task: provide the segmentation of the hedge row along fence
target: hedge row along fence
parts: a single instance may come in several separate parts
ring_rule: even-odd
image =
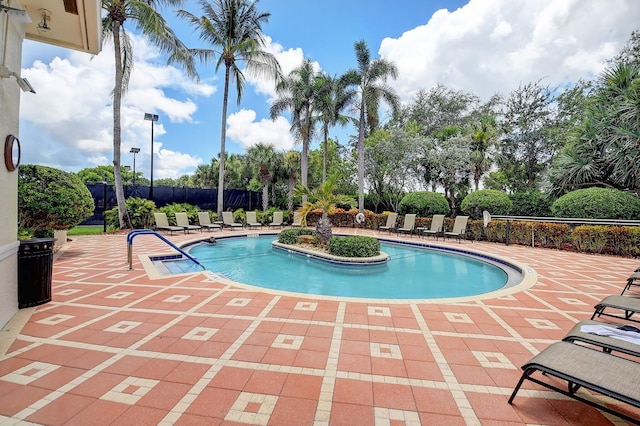
[[[514,244],[583,252],[587,253],[606,254],[635,257],[640,256],[640,227],[589,225],[572,226],[554,223],[510,221],[509,226],[509,243]],[[506,221],[500,220],[494,220],[485,228],[482,220],[470,220],[467,227],[467,239],[472,240],[505,243],[507,232]],[[333,225],[339,227],[352,227],[357,226],[369,229],[376,229],[385,224],[387,216],[383,214],[378,214],[365,210],[365,222],[359,225],[355,221],[356,210],[347,211],[340,209],[335,209],[334,213],[329,215]],[[311,211],[307,217],[307,226],[314,227],[322,215],[322,211]],[[430,227],[431,218],[417,217],[416,222],[416,227]],[[454,218],[445,218],[445,226],[448,230],[453,228]],[[404,218],[399,215],[398,224],[402,225]]]

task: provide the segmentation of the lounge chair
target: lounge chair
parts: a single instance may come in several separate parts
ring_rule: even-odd
[[[243,228],[243,225],[240,223],[234,222],[233,214],[232,212],[228,212],[224,211],[226,212],[222,212],[223,218],[223,227],[230,227],[232,230],[238,228]]]
[[[268,225],[269,228],[278,226],[276,227],[282,228],[283,224],[283,212],[281,211],[277,211],[273,213],[273,218],[272,222]]]
[[[293,221],[291,224],[291,227],[302,227],[302,214],[299,212],[294,212]]]
[[[412,235],[415,227],[415,224],[416,214],[406,214],[404,218],[404,221],[402,227],[397,228],[397,233],[403,232]]]
[[[640,320],[632,319],[634,313],[640,312],[640,299],[619,295],[612,295],[606,297],[595,306],[595,310],[591,318],[592,321],[596,317],[605,316],[627,320],[636,322],[640,322]],[[618,315],[603,312],[607,307],[624,311],[624,315]]]
[[[211,231],[211,229],[218,229],[222,232],[222,226],[219,224],[215,223],[211,223],[211,219],[209,213],[207,212],[198,212],[198,221],[201,227],[205,228],[209,231]]]
[[[385,225],[378,228],[382,231],[385,230],[389,232],[396,229],[396,224],[398,216],[398,213],[392,212],[387,216],[387,220]]]
[[[616,327],[622,325],[618,323],[612,324],[589,320],[585,320],[577,323],[566,335],[562,340],[568,342],[580,342],[601,348],[605,352],[610,353],[613,351],[622,353],[633,356],[640,357],[640,345],[631,342],[608,336],[581,331],[583,326],[603,326]]]
[[[639,419],[617,411],[603,403],[599,404],[595,396],[583,397],[576,392],[582,387],[624,403],[640,408],[640,364],[630,360],[615,356],[583,346],[567,342],[555,342],[537,355],[529,362],[522,367],[523,373],[508,402],[512,404],[518,390],[526,379],[545,387],[636,424],[638,424]],[[552,382],[547,382],[531,375],[539,370],[543,375],[552,376],[568,383],[568,387],[558,387]]]
[[[435,236],[437,240],[438,237],[444,233],[443,227],[445,215],[433,215],[430,228],[420,227],[416,228],[417,235],[430,235]]]
[[[262,228],[262,224],[261,223],[257,221],[257,216],[255,211],[249,211],[251,212],[246,212],[246,222],[247,227],[251,229],[251,228],[256,227]]]
[[[189,220],[186,212],[177,212],[175,213],[176,223],[177,225],[184,228],[185,232],[188,233],[192,230],[200,230],[201,233],[202,231],[202,227],[198,225],[190,225]]]
[[[627,282],[621,293],[622,296],[624,294],[626,290],[630,289],[630,287],[634,285],[636,286],[640,286],[640,271],[636,270],[632,275],[628,277]]]
[[[166,213],[160,212],[154,212],[155,226],[156,230],[163,230],[170,231],[171,236],[173,232],[182,231],[186,233],[185,228],[180,226],[174,226],[170,225],[167,218]]]
[[[455,237],[460,244],[462,238],[466,238],[466,228],[469,216],[456,216],[453,228],[450,232],[444,232],[444,237]]]

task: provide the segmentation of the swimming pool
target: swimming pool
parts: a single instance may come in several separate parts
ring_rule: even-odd
[[[207,269],[237,282],[273,289],[306,294],[385,299],[424,299],[460,297],[487,293],[504,287],[509,278],[505,270],[495,265],[469,257],[426,248],[382,242],[382,251],[390,255],[390,259],[386,264],[370,266],[341,266],[273,249],[270,243],[276,239],[273,235],[249,238],[221,238],[213,245],[200,243],[189,250]]]

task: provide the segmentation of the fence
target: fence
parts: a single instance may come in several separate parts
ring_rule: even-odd
[[[190,188],[180,187],[154,186],[154,202],[158,208],[173,203],[186,203],[198,206],[202,210],[217,211],[217,189]],[[92,195],[95,205],[94,214],[81,224],[86,225],[97,225],[103,223],[103,211],[113,209],[117,204],[114,186],[110,184],[96,183],[86,185]],[[261,193],[235,189],[224,190],[224,208],[253,210],[261,207]],[[125,197],[149,198],[149,187],[137,185],[124,185]]]

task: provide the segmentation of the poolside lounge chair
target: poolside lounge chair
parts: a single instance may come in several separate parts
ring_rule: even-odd
[[[215,223],[211,223],[211,221],[210,216],[208,212],[198,212],[198,221],[201,227],[205,228],[209,231],[211,231],[211,229],[218,229],[222,232],[222,226],[219,224]]]
[[[522,367],[523,373],[508,402],[512,404],[518,390],[526,379],[545,387],[636,424],[640,421],[605,405],[597,403],[595,397],[585,398],[576,392],[582,387],[633,406],[640,408],[640,363],[612,355],[568,342],[555,342],[537,355],[529,362]],[[568,382],[568,387],[559,387],[554,384],[532,376],[536,371]]]
[[[262,224],[261,223],[257,221],[257,216],[255,211],[249,211],[251,212],[246,212],[246,222],[247,227],[251,229],[251,228],[256,227],[262,228]]]
[[[186,233],[189,233],[190,230],[200,230],[201,233],[202,231],[202,227],[198,225],[190,225],[189,220],[186,212],[176,212],[175,214],[176,220],[176,224],[181,227],[183,227]]]
[[[595,310],[591,318],[592,321],[595,317],[606,316],[637,322],[640,322],[640,320],[632,319],[634,313],[640,312],[640,299],[619,295],[612,295],[606,297],[595,306]],[[603,312],[607,307],[624,311],[624,315],[617,315]]]
[[[397,225],[396,225],[398,214],[399,213],[392,212],[387,216],[387,220],[385,225],[378,228],[382,231],[385,230],[389,232],[390,232],[395,229]]]
[[[234,222],[233,216],[233,212],[222,212],[223,218],[223,227],[230,227],[232,230],[238,228],[243,228],[243,225],[240,223]]]
[[[435,236],[437,240],[439,236],[444,234],[443,228],[444,220],[445,216],[443,215],[433,215],[430,228],[420,227],[416,228],[417,235],[430,235]]]
[[[612,324],[589,320],[585,320],[577,323],[566,335],[562,340],[569,342],[579,342],[584,343],[601,348],[605,352],[609,353],[613,351],[622,353],[633,356],[640,357],[640,345],[631,342],[608,336],[581,331],[583,326],[603,326],[616,327],[622,325],[618,323]]]
[[[404,221],[402,227],[397,228],[397,232],[399,233],[401,232],[408,233],[412,236],[415,226],[415,222],[416,214],[406,214],[404,218]]]
[[[444,232],[444,237],[455,237],[460,244],[462,238],[466,238],[466,228],[469,216],[456,216],[453,228],[450,232]]]
[[[174,231],[182,231],[186,233],[185,228],[180,226],[174,226],[170,225],[167,218],[166,213],[160,212],[154,212],[155,226],[156,230],[163,230],[170,231],[171,236]]]
[[[269,228],[278,226],[276,227],[282,228],[283,224],[283,212],[281,211],[277,211],[273,213],[273,218],[272,222],[268,225]]]
[[[630,287],[634,285],[636,286],[640,286],[640,271],[636,270],[632,275],[628,277],[627,282],[621,293],[622,296],[624,294],[626,290],[630,289]]]
[[[293,221],[291,224],[291,227],[302,227],[302,214],[299,212],[294,212]]]

